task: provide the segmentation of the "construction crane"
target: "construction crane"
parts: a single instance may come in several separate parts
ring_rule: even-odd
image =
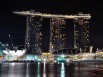
[[[12,48],[13,47],[13,43],[11,39],[11,35],[9,33],[9,37],[11,44]]]

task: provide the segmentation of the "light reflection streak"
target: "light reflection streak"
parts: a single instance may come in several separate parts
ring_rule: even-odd
[[[43,77],[46,77],[46,65],[44,61],[43,72]]]
[[[9,73],[8,77],[14,77],[15,75],[14,71],[15,69],[15,63],[12,63],[8,66],[12,68],[9,68],[8,73]]]
[[[49,64],[47,70],[48,68],[48,77],[55,77],[55,73],[54,75],[55,71],[53,71],[54,67],[54,62],[53,64]],[[56,69],[56,71],[57,71],[57,70]]]
[[[16,64],[16,63],[10,63],[8,66],[11,67],[8,69],[8,76],[7,77],[23,77],[24,75],[23,74],[20,74],[22,72],[18,71],[19,69],[23,69],[24,64],[23,65],[21,65],[22,63],[18,63]],[[17,68],[18,68],[18,69]],[[17,69],[17,70],[16,69]],[[16,71],[15,71],[16,70]],[[4,76],[3,77],[4,77]]]
[[[37,74],[37,77],[40,77],[40,63],[38,62]]]
[[[63,62],[61,65],[60,76],[61,77],[65,77],[65,67]]]
[[[26,77],[29,77],[29,64],[27,62],[26,67]]]
[[[4,62],[1,66],[1,70],[0,68],[1,73],[0,77],[4,77],[3,73],[5,72],[5,68],[4,70],[5,65]],[[7,72],[9,71],[7,70],[6,70]],[[5,76],[7,76],[6,74]],[[2,71],[3,71],[3,72],[2,73]]]
[[[10,64],[13,66],[16,64],[14,63]]]

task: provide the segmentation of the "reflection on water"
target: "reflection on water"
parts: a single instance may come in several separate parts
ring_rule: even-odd
[[[43,77],[46,77],[46,65],[44,61],[43,72]]]
[[[103,77],[103,63],[45,63],[47,62],[42,63],[38,62],[39,63],[18,63],[20,62],[16,63],[12,63],[4,62],[6,63],[1,63],[0,66],[0,77]]]
[[[27,62],[26,67],[26,77],[29,77],[29,64]]]
[[[40,62],[38,62],[37,73],[37,77],[40,77]]]
[[[65,70],[64,63],[62,63],[61,66],[60,77],[65,77]]]
[[[2,66],[1,65],[2,69],[0,72],[2,72],[0,74],[1,76],[0,77],[24,77],[23,72],[24,74],[24,70],[20,70],[20,69],[24,69],[24,63],[16,63],[18,64],[14,63],[5,63],[1,64]]]

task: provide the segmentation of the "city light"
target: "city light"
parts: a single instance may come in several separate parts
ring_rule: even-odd
[[[61,18],[70,19],[79,18],[90,19],[91,18],[90,14],[86,14],[76,15],[60,15],[52,14],[48,14],[42,13],[44,14],[36,12],[32,13],[30,12],[32,11],[24,11],[20,12],[14,11],[13,13],[21,15],[25,15],[25,16],[29,15],[34,16],[40,16],[46,18]]]
[[[64,63],[61,63],[61,69],[60,74],[61,76],[59,77],[65,77],[65,68]]]

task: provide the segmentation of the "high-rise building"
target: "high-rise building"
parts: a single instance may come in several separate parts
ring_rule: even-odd
[[[59,51],[59,50],[68,49],[69,48],[71,50],[71,49],[79,49],[83,51],[88,51],[89,48],[89,25],[88,24],[89,22],[88,22],[88,19],[90,19],[91,17],[90,14],[82,14],[82,13],[80,13],[76,15],[55,15],[55,14],[45,14],[45,13],[39,13],[39,12],[35,12],[35,10],[30,10],[30,11],[22,11],[22,12],[17,12],[16,10],[14,13],[19,15],[23,15],[27,17],[27,21],[26,22],[27,22],[27,28],[26,29],[25,47],[27,50],[28,53],[40,53],[41,52],[41,40],[42,39],[41,36],[42,36],[42,33],[41,33],[41,26],[42,26],[41,23],[42,22],[42,18],[50,18],[50,42],[49,42],[49,50],[50,52]],[[67,19],[72,19],[74,23],[73,24],[74,24],[74,28],[73,25],[70,24],[67,20]],[[64,29],[67,28],[67,30]],[[68,27],[66,25],[68,25]],[[64,52],[65,50],[63,51]],[[65,23],[67,23],[65,24]],[[68,24],[69,23],[69,25]],[[69,26],[70,25],[70,27]],[[67,30],[69,30],[67,31]],[[71,31],[69,32],[69,31]],[[73,48],[73,47],[75,47]],[[66,22],[65,22],[66,21]],[[72,27],[71,27],[72,26]]]
[[[84,18],[75,18],[74,21],[74,47],[80,49],[81,47],[82,51],[87,52],[89,49],[89,27],[88,22],[89,24],[88,19]]]
[[[65,28],[65,20],[62,18],[51,18],[50,21],[50,40],[49,51],[52,52],[60,50],[64,48],[65,48],[65,44],[64,43],[66,42],[64,42],[66,38],[66,36],[63,32],[63,31]]]
[[[41,39],[42,33],[41,32],[41,28],[42,24],[41,26],[42,18],[38,16],[27,16],[26,20],[27,24],[26,31],[25,46],[26,50],[27,48],[27,53],[41,53],[41,43],[42,37]]]

